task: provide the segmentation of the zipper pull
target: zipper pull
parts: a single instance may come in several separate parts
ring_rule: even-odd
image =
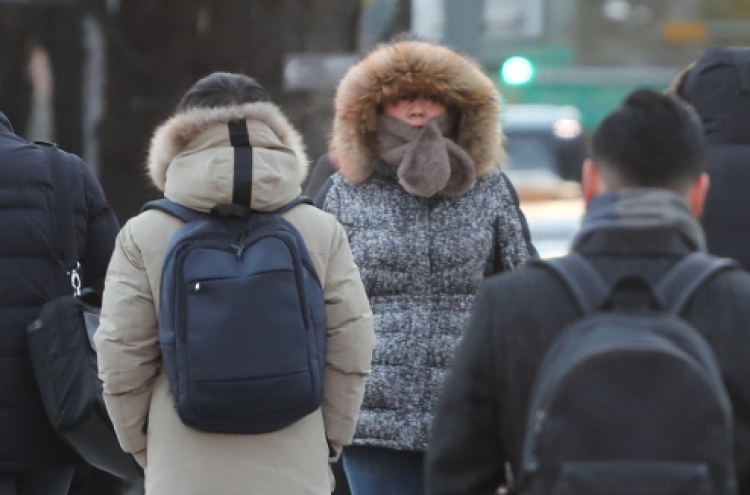
[[[246,243],[252,233],[252,229],[248,229],[244,234],[240,236],[237,243],[230,244],[230,247],[236,251],[237,261],[241,260],[244,253],[248,246]]]
[[[238,261],[241,260],[244,252],[247,247],[246,245],[239,243],[234,243],[229,245],[229,247],[235,250],[236,254],[236,258]]]

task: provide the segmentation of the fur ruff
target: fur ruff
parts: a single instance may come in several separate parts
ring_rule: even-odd
[[[380,110],[386,103],[395,102],[401,98],[422,95],[432,97],[458,112],[461,116],[456,143],[475,161],[477,176],[482,176],[499,167],[504,156],[502,131],[500,124],[500,96],[494,85],[475,62],[445,47],[418,41],[406,41],[380,46],[348,72],[339,85],[335,101],[335,113],[332,136],[329,147],[331,157],[344,177],[356,183],[364,182],[372,173],[378,164],[378,123]]]
[[[258,102],[238,106],[211,108],[195,108],[174,115],[157,129],[152,138],[147,165],[148,173],[153,183],[160,191],[164,191],[167,171],[173,159],[184,150],[187,145],[206,128],[240,119],[259,121],[267,125],[284,145],[290,148],[297,159],[299,182],[303,182],[307,174],[308,162],[302,138],[279,108],[268,102]]]

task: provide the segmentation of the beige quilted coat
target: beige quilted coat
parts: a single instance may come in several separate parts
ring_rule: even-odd
[[[328,334],[323,407],[281,431],[260,435],[233,435],[204,433],[184,426],[176,414],[166,374],[162,371],[158,332],[159,287],[165,248],[182,222],[158,211],[148,211],[128,221],[120,233],[107,275],[100,327],[95,336],[106,403],[124,451],[133,453],[146,470],[147,495],[226,495],[235,494],[280,495],[327,494],[333,489],[329,478],[327,438],[338,450],[351,441],[369,370],[374,339],[371,311],[343,229],[332,216],[304,204],[283,215],[301,231],[325,291]],[[301,139],[277,107],[265,102],[241,106],[215,109],[194,109],[174,116],[158,129],[153,138],[149,159],[149,173],[153,182],[170,200],[200,211],[209,211],[215,204],[231,202],[234,163],[226,122],[245,118],[254,152],[252,208],[271,211],[297,197],[307,164]]]

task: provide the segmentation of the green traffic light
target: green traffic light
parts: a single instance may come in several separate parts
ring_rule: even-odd
[[[500,74],[503,82],[508,85],[513,86],[519,86],[529,84],[533,79],[536,71],[534,66],[531,61],[524,57],[519,56],[515,56],[506,60],[501,67]]]

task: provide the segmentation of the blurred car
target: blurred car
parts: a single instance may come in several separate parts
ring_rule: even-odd
[[[582,128],[580,111],[572,106],[529,104],[527,105],[507,105],[502,112],[503,129],[507,138],[506,145],[510,161],[507,167],[514,172],[527,171],[549,170],[564,179],[572,181],[581,181],[581,165],[587,154],[587,138]]]
[[[503,128],[507,139],[506,144],[507,155],[506,172],[518,193],[522,209],[529,224],[532,240],[542,258],[562,256],[567,253],[578,230],[585,207],[579,182],[581,166],[586,154],[586,139],[580,120],[580,113],[575,107],[548,105],[509,105],[504,109]]]

